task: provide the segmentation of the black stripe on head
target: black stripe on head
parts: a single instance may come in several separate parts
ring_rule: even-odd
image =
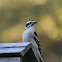
[[[26,27],[30,24],[29,23],[25,25],[27,26]]]
[[[30,22],[26,24],[26,27],[30,25],[32,22]]]

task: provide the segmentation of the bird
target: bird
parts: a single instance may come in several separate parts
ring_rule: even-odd
[[[34,48],[35,47],[38,51],[41,56],[42,55],[41,50],[41,48],[38,36],[35,30],[36,24],[38,21],[28,21],[26,24],[25,30],[22,35],[23,42],[31,42]]]

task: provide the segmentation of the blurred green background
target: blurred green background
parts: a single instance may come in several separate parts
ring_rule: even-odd
[[[0,0],[0,43],[16,42],[22,42],[22,34],[25,29],[25,26],[26,22],[30,21],[28,20],[33,20],[38,21],[38,22],[36,26],[36,31],[38,34],[41,45],[43,57],[45,62],[62,62],[62,0]]]

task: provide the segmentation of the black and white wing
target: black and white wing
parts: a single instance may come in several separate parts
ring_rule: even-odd
[[[37,36],[36,32],[34,32],[34,39],[36,42],[38,46],[38,49],[41,55],[41,50],[40,43],[38,38],[38,34]]]

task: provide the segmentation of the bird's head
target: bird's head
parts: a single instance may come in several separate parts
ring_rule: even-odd
[[[26,24],[25,30],[26,29],[27,29],[31,27],[35,28],[35,26],[38,21],[28,21]]]

